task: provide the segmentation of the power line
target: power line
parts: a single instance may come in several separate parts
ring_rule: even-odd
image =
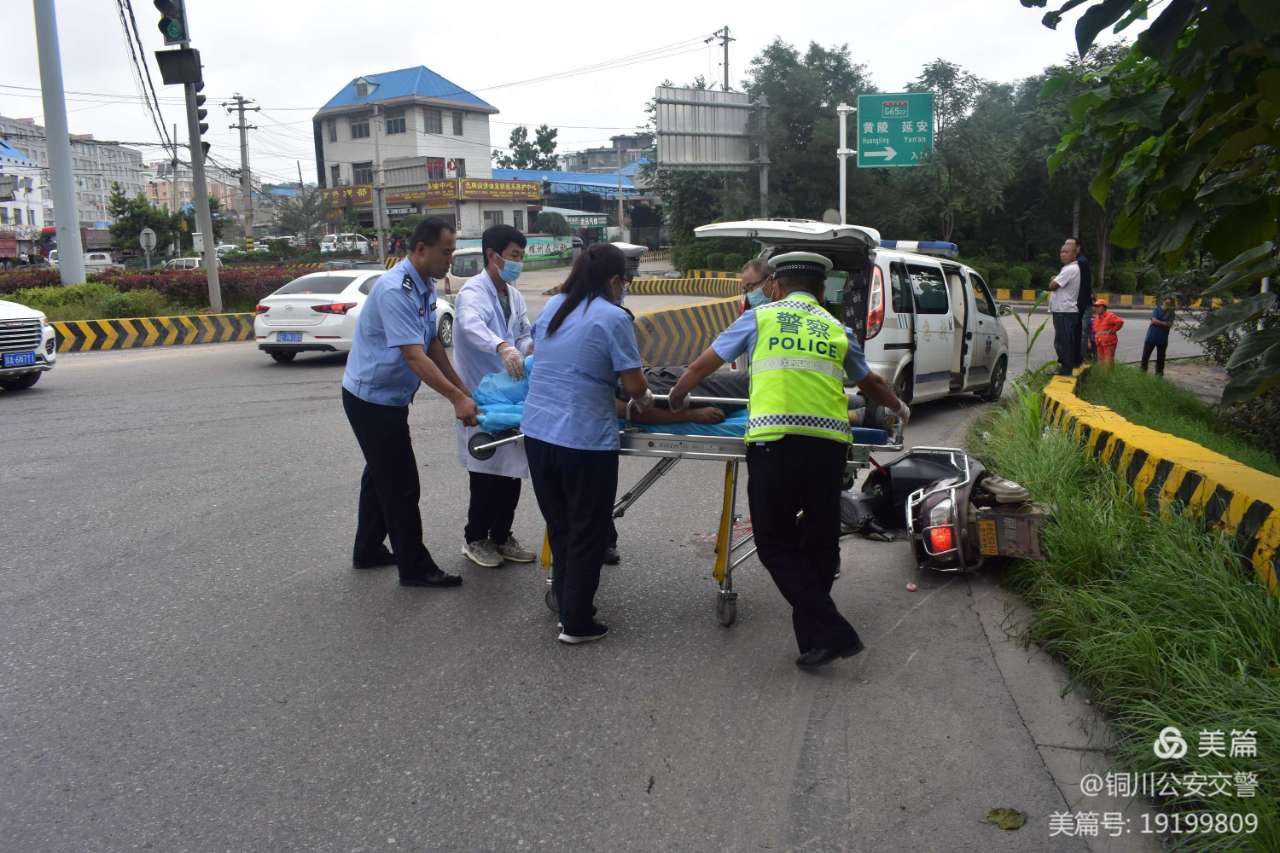
[[[146,96],[146,82],[149,78],[149,70],[144,73],[145,53],[143,55],[144,62],[140,64],[134,45],[134,41],[127,15],[126,4],[127,0],[117,0],[116,5],[126,43],[140,89],[140,96],[156,130],[159,138],[163,141],[169,141],[167,132],[162,125],[162,118],[158,113],[158,103],[155,108]],[[141,44],[139,40],[139,49]]]
[[[136,21],[130,0],[124,0],[124,5],[128,12],[130,24],[132,29],[133,35],[138,47],[138,52],[141,59],[140,63],[146,74],[146,83],[159,120],[162,139],[169,143],[176,157],[176,148],[168,133],[168,127],[163,118],[163,114],[150,72],[145,51],[138,30]]]

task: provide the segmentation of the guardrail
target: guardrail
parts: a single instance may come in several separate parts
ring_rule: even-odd
[[[1108,408],[1085,401],[1075,395],[1077,384],[1085,369],[1074,376],[1053,377],[1043,391],[1042,413],[1046,422],[1077,440],[1084,449],[1126,481],[1149,510],[1188,511],[1237,536],[1254,571],[1273,594],[1280,593],[1280,477],[1269,475],[1190,441],[1135,424]]]
[[[56,331],[59,353],[122,349],[144,347],[212,343],[253,340],[253,313],[222,314],[73,321],[56,321],[51,324]]]

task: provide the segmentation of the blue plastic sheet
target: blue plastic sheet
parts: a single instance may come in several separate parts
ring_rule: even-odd
[[[532,372],[534,359],[530,356],[524,359],[525,375],[521,380],[514,380],[504,371],[486,375],[476,390],[473,398],[480,413],[478,420],[481,429],[491,433],[518,428],[522,418],[524,401],[528,393],[530,376]]]

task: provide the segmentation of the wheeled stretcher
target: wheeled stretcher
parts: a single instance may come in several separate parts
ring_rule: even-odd
[[[683,460],[724,463],[721,511],[717,528],[713,576],[718,586],[716,616],[721,625],[730,626],[736,619],[737,594],[733,589],[733,571],[756,553],[753,534],[736,535],[734,525],[738,517],[736,511],[740,464],[746,461],[746,443],[743,436],[688,434],[658,431],[661,427],[637,425],[629,421],[619,432],[621,456],[657,458],[655,464],[631,488],[618,498],[613,508],[612,517],[619,520],[653,486]],[[845,466],[846,482],[851,484],[858,472],[870,466],[870,456],[873,451],[899,452],[903,446],[901,425],[892,435],[881,429],[853,428],[853,443],[849,445]],[[478,432],[469,442],[468,451],[477,458],[487,459],[500,447],[523,440],[523,433],[513,430],[493,435]],[[693,404],[746,407],[747,399],[690,396],[686,399]],[[545,533],[540,563],[546,571],[552,567],[549,541]],[[549,585],[545,597],[549,609],[559,610]],[[668,395],[655,395],[655,400],[666,401]]]

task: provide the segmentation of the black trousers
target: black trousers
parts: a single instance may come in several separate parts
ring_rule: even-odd
[[[1055,334],[1054,345],[1060,372],[1067,373],[1079,365],[1080,342],[1082,332],[1081,315],[1073,312],[1053,312],[1051,315]]]
[[[423,541],[422,524],[419,510],[420,484],[408,426],[408,407],[385,406],[366,402],[343,388],[342,395],[344,408],[366,462],[361,481],[353,559],[361,561],[371,558],[385,539],[389,538],[401,578],[414,577],[438,568]]]
[[[598,587],[603,558],[610,536],[612,506],[616,496],[618,473],[618,452],[568,448],[526,437],[525,448],[536,498],[545,521],[553,559],[553,587],[559,606],[560,620],[567,634],[586,632],[593,623],[593,600]]]
[[[840,564],[839,542],[840,528],[839,503],[846,453],[843,443],[809,436],[787,436],[774,441],[747,445],[748,495],[757,554],[792,609],[793,628],[801,654],[814,648],[846,648],[859,638],[856,631],[837,609],[829,593]]]
[[[467,543],[488,539],[499,545],[505,543],[511,532],[511,528],[523,485],[521,479],[485,473],[469,472],[470,486],[470,498],[464,538]]]
[[[1167,340],[1160,342],[1145,339],[1141,357],[1141,371],[1147,372],[1150,357],[1154,349],[1156,356],[1156,364],[1155,371],[1156,375],[1163,375],[1168,344]]]

